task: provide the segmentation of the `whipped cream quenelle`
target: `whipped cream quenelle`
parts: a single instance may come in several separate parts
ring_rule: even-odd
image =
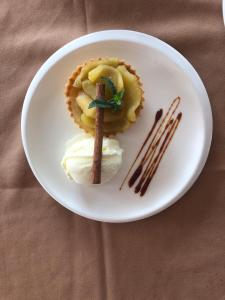
[[[66,150],[63,158],[61,163],[64,170],[68,177],[73,180],[77,183],[82,184],[91,184],[92,169],[94,148],[94,137],[87,134],[78,134],[72,139],[67,142],[66,146]],[[107,182],[116,175],[121,165],[122,161],[122,156],[123,150],[119,147],[119,142],[115,139],[103,137],[102,158],[101,183]]]

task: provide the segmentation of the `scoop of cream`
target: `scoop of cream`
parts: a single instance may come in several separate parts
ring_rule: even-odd
[[[87,134],[79,134],[67,142],[66,146],[66,150],[63,158],[61,164],[65,172],[69,178],[80,184],[91,184],[91,179],[92,173],[91,171],[93,162],[94,144],[94,137]],[[122,161],[122,154],[123,150],[119,147],[119,142],[115,139],[103,137],[102,158],[101,183],[107,182],[116,175],[121,165]]]

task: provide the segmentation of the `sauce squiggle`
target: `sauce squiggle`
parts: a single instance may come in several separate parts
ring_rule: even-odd
[[[163,116],[163,110],[159,109],[156,113],[154,122],[142,145],[129,169],[127,174],[124,179],[120,187],[120,191],[124,184],[130,175],[135,165],[138,164],[128,181],[128,185],[130,188],[134,186],[137,181],[136,187],[135,185],[134,189],[134,193],[139,193],[141,197],[145,194],[155,174],[166,151],[175,133],[182,118],[182,114],[180,111],[175,117],[175,114],[180,103],[180,96],[174,99],[164,117]],[[144,153],[144,148],[146,149]],[[141,158],[142,152],[143,154]],[[140,158],[140,162],[138,162]]]

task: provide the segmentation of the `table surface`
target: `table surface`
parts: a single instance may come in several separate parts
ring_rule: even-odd
[[[224,299],[225,291],[225,102],[225,66],[224,62],[225,44],[225,36],[222,12],[222,2],[218,0],[190,0],[186,1],[172,0],[167,2],[163,0],[84,1],[80,0],[68,1],[41,0],[31,1],[2,0],[0,4],[0,24],[1,32],[0,55],[1,62],[0,93],[0,143],[1,163],[0,184],[0,300],[49,299],[110,299],[114,300],[131,299],[188,299]],[[184,55],[193,65],[199,73],[206,87],[211,103],[214,121],[213,141],[209,157],[202,174],[188,193],[177,203],[158,215],[141,221],[122,224],[112,224],[97,222],[85,219],[68,211],[52,200],[40,186],[29,169],[22,147],[20,132],[20,120],[23,101],[27,88],[37,70],[52,53],[66,43],[84,34],[95,31],[118,28],[141,31],[155,36],[169,43]]]

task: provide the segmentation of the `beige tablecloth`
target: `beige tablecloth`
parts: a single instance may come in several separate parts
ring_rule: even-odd
[[[0,49],[0,145],[1,169],[0,178],[0,300],[23,300],[90,299],[131,300],[160,299],[166,300],[225,299],[225,58],[225,34],[220,0],[141,0],[137,1],[123,0],[106,1],[58,0],[0,0],[0,30],[1,34]],[[21,109],[25,93],[33,76],[46,59],[57,49],[73,39],[89,32],[115,28],[131,29],[151,34],[169,43],[186,56],[198,71],[206,86],[212,106],[214,121],[214,130],[212,148],[206,165],[200,177],[188,193],[177,203],[165,211],[153,217],[141,221],[124,224],[106,224],[85,219],[68,211],[50,198],[40,186],[32,174],[25,159],[21,143],[20,128]]]

